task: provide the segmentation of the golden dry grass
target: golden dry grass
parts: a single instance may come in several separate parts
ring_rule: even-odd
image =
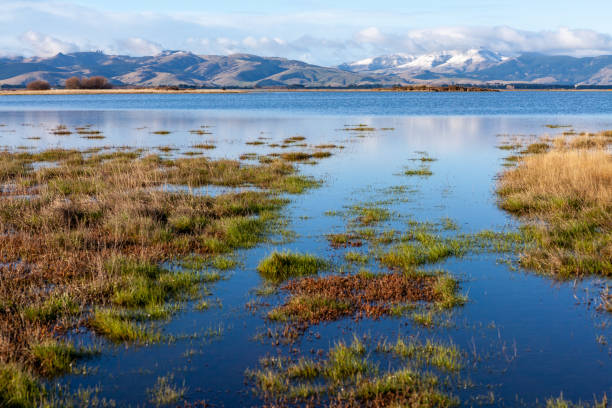
[[[504,174],[500,184],[502,191],[509,190],[515,192],[512,200],[519,200],[521,204],[540,203],[547,198],[553,201],[561,198],[569,202],[577,200],[587,205],[604,207],[612,202],[612,157],[606,150],[567,149],[565,150],[554,150],[548,153],[524,157],[517,168]]]
[[[588,274],[612,276],[612,156],[608,148],[612,140],[605,131],[599,134],[583,135],[571,138],[561,137],[555,140],[550,150],[533,154],[526,154],[519,159],[516,167],[507,170],[502,174],[498,184],[498,193],[501,198],[501,207],[532,222],[537,245],[522,255],[521,261],[527,267],[562,278]]]

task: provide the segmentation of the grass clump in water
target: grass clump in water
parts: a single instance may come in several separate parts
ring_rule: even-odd
[[[351,251],[346,253],[345,254],[345,260],[350,263],[361,264],[367,264],[369,261],[369,255],[365,254],[359,252]]]
[[[268,319],[275,321],[288,322],[299,331],[321,322],[332,321],[347,317],[364,318],[377,318],[394,315],[397,307],[401,305],[421,303],[430,303],[443,308],[461,305],[463,300],[457,293],[458,286],[452,278],[444,274],[428,273],[423,272],[410,274],[398,273],[374,274],[370,273],[342,276],[309,277],[291,281],[283,285],[281,289],[289,293],[290,297],[285,303],[269,312]]]
[[[78,350],[71,344],[54,341],[46,341],[43,343],[32,346],[32,355],[35,360],[41,374],[48,377],[52,377],[63,374],[68,373],[72,370],[72,365],[79,359],[97,354],[91,350]]]
[[[191,147],[191,148],[196,149],[202,149],[207,150],[216,149],[217,146],[212,144],[197,144],[192,146]]]
[[[522,154],[538,154],[547,152],[550,148],[550,145],[546,143],[533,143],[528,145],[525,149],[520,152]]]
[[[328,151],[317,151],[312,154],[312,157],[315,158],[319,159],[322,158],[327,158],[332,156],[332,153]]]
[[[159,377],[154,387],[147,390],[150,402],[157,406],[165,406],[177,403],[184,398],[187,389],[184,385],[180,387],[174,384],[174,379],[172,375]]]
[[[25,308],[24,315],[28,320],[46,323],[51,322],[65,316],[75,315],[79,313],[79,305],[71,298],[67,294],[61,295],[53,295],[46,300],[41,304],[34,304]]]
[[[424,343],[412,338],[409,339],[398,337],[397,341],[391,344],[385,343],[379,346],[379,350],[384,352],[391,353],[402,358],[417,362],[417,363],[429,365],[445,371],[454,372],[459,371],[463,366],[462,362],[463,358],[462,354],[457,347],[452,344],[447,345],[428,340]]]
[[[317,274],[321,270],[325,269],[329,266],[328,262],[322,259],[309,254],[303,254],[288,252],[274,252],[259,263],[257,269],[264,278],[272,282],[279,283],[291,278],[300,277]]]
[[[292,194],[300,194],[306,191],[320,186],[322,184],[320,182],[312,178],[303,176],[288,176],[279,179],[272,184],[271,187]]]
[[[300,358],[297,362],[277,357],[264,358],[260,362],[261,369],[255,370],[247,370],[246,375],[255,384],[257,392],[273,405],[299,405],[314,401],[326,406],[333,403],[343,406],[365,406],[369,407],[390,406],[412,406],[449,407],[456,404],[456,399],[443,393],[440,389],[437,377],[406,368],[390,369],[383,373],[372,360],[364,342],[355,336],[350,344],[340,341],[332,346],[326,356],[318,360]],[[383,357],[389,353],[382,352]]]
[[[609,407],[607,398],[605,394],[601,401],[595,399],[594,403],[586,403],[582,402],[574,403],[565,399],[562,393],[559,397],[555,398],[550,398],[546,400],[546,408],[605,408]]]
[[[404,171],[404,175],[411,176],[429,176],[433,175],[433,173],[429,168],[425,167],[420,167],[422,168],[412,169],[408,169]]]
[[[403,243],[397,245],[380,256],[380,263],[390,268],[398,268],[409,271],[421,265],[439,262],[451,256],[459,256],[463,255],[464,251],[461,247],[452,244],[454,242],[446,242],[443,240],[432,239],[417,244]]]
[[[368,205],[363,206],[354,206],[350,209],[352,213],[356,215],[358,221],[361,225],[366,226],[372,225],[387,220],[391,217],[391,213],[387,209],[379,207]]]
[[[141,343],[155,343],[160,341],[162,337],[160,333],[144,326],[146,325],[133,322],[123,316],[118,311],[110,309],[99,309],[94,314],[90,321],[90,325],[95,331],[104,335],[112,341],[121,342],[127,341]]]
[[[336,343],[334,347],[329,351],[328,360],[324,370],[324,375],[333,382],[338,382],[364,375],[374,370],[373,365],[364,357],[365,351],[365,346],[356,336],[350,346],[343,342]]]
[[[285,152],[287,153],[283,153],[279,156],[284,160],[289,161],[305,161],[310,159],[313,158],[313,155],[309,153],[303,152]]]
[[[359,247],[363,245],[363,243],[356,234],[341,233],[336,234],[330,234],[326,236],[331,246],[335,248],[344,247]]]
[[[0,406],[14,408],[33,408],[47,405],[46,390],[39,383],[36,378],[16,364],[12,364],[0,363]]]

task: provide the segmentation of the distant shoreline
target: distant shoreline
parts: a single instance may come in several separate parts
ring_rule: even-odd
[[[234,94],[257,93],[304,92],[420,92],[443,93],[470,93],[493,92],[518,92],[535,91],[539,92],[543,91],[554,92],[607,92],[612,91],[612,87],[604,89],[563,89],[555,88],[521,89],[503,89],[475,88],[467,90],[437,90],[437,86],[430,89],[410,89],[376,88],[363,89],[357,88],[320,88],[298,89],[281,88],[257,89],[175,89],[149,88],[123,88],[92,90],[55,89],[40,91],[36,91],[23,89],[7,90],[0,90],[0,96],[5,95],[106,95],[129,94]]]

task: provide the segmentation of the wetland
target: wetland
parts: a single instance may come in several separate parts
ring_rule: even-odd
[[[335,406],[339,407],[494,406],[608,406],[612,390],[612,155],[612,99],[604,92],[398,93],[278,92],[249,94],[152,95],[1,95],[0,99],[0,407],[121,406]]]

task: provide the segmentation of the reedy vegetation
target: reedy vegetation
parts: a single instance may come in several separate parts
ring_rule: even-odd
[[[520,217],[529,223],[536,242],[521,255],[521,264],[527,268],[563,279],[592,274],[607,276],[612,276],[612,156],[608,148],[612,142],[612,130],[595,134],[583,134],[576,136],[563,136],[531,144],[524,149],[515,167],[508,169],[501,175],[497,190],[502,208]]]
[[[7,381],[0,381],[0,406],[13,398],[22,398],[25,406],[38,404],[28,390],[29,369],[50,376],[68,371],[72,361],[86,352],[53,340],[54,333],[83,324],[114,341],[150,342],[160,340],[162,335],[147,327],[143,321],[168,317],[182,300],[201,296],[205,284],[219,279],[220,275],[206,269],[215,265],[224,269],[230,266],[215,255],[239,248],[250,247],[263,240],[274,224],[276,212],[286,201],[277,197],[273,191],[296,193],[316,185],[316,181],[296,175],[293,166],[278,160],[266,165],[247,166],[235,161],[194,158],[170,160],[138,150],[88,151],[54,149],[38,153],[0,152],[0,309],[0,366]],[[272,191],[246,191],[212,197],[194,194],[189,191],[170,192],[164,187],[170,185],[202,186],[210,184],[228,186],[255,186]],[[204,261],[193,268],[181,266],[182,261],[193,260],[195,255]],[[53,166],[35,168],[32,163],[53,162]],[[22,391],[14,389],[15,380],[24,386]]]
[[[279,357],[268,357],[260,361],[260,370],[247,370],[247,376],[254,382],[257,389],[266,400],[279,405],[310,402],[318,405],[350,407],[415,406],[448,407],[457,404],[456,399],[442,392],[439,378],[432,374],[422,374],[408,365],[384,371],[373,361],[365,343],[355,336],[350,344],[340,341],[331,348],[325,358],[318,360],[302,358],[296,361]],[[443,361],[456,352],[439,345],[428,342],[433,352],[426,351],[420,344],[412,343],[408,347],[412,347],[421,355],[426,354],[431,361]],[[414,356],[414,362],[418,364],[425,362]],[[413,360],[413,355],[405,355],[406,360]],[[378,350],[385,354],[387,350]]]

